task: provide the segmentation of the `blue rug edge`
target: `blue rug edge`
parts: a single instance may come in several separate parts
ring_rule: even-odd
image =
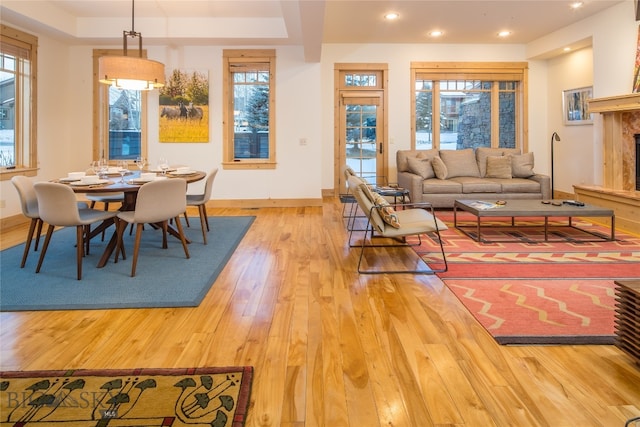
[[[246,214],[245,216],[233,216],[233,218],[241,218],[247,221],[228,251],[216,268],[208,278],[209,286],[205,286],[193,299],[187,300],[177,300],[170,303],[130,303],[108,304],[99,307],[89,304],[68,304],[26,305],[22,304],[18,305],[4,305],[0,300],[0,313],[10,312],[51,311],[74,310],[95,310],[134,309],[153,309],[180,308],[197,307],[211,289],[220,273],[224,268],[251,226],[257,217]],[[56,233],[60,230],[56,228]]]

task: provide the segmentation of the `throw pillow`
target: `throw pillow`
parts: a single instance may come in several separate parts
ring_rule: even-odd
[[[374,197],[378,194],[373,193],[373,192],[370,187],[367,183],[363,183],[359,185],[361,189],[364,194],[368,199],[370,201],[375,204],[376,197]]]
[[[534,163],[534,157],[533,152],[523,154],[519,155],[511,155],[512,173],[513,177],[522,178],[527,178],[534,175],[536,173],[533,171]]]
[[[431,160],[427,158],[408,158],[409,171],[420,176],[424,179],[427,179],[435,177],[435,173],[432,166]]]
[[[512,161],[510,157],[504,156],[488,156],[486,159],[486,177],[491,178],[512,179]]]
[[[431,162],[435,175],[438,179],[445,180],[448,176],[448,172],[447,167],[440,157],[434,157]]]
[[[477,165],[478,165],[481,177],[486,177],[486,170],[487,160],[486,160],[488,156],[501,156],[505,155],[504,153],[504,149],[500,148],[482,147],[478,147],[475,152]]]
[[[440,156],[447,168],[447,178],[462,177],[480,177],[480,172],[476,160],[475,154],[473,149],[464,149],[460,150],[440,150]]]
[[[374,192],[375,196],[375,202],[374,202],[377,206],[378,211],[384,222],[390,225],[395,228],[400,228],[400,224],[398,220],[398,216],[395,210],[384,197]]]

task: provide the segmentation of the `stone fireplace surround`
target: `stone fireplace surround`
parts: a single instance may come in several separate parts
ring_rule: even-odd
[[[573,185],[578,200],[614,209],[617,227],[640,235],[640,192],[636,190],[636,148],[635,135],[640,134],[640,94],[626,95],[593,99],[589,100],[589,112],[602,114],[603,163],[603,186]]]

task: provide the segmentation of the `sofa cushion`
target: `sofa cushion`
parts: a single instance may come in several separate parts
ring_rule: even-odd
[[[431,161],[432,166],[436,177],[441,180],[446,180],[449,176],[449,175],[447,167],[443,161],[440,157],[434,157]]]
[[[410,172],[420,176],[424,179],[434,178],[435,174],[434,170],[432,166],[432,160],[428,158],[420,158],[422,157],[415,158],[409,157],[407,159],[409,171]]]
[[[504,152],[503,148],[478,147],[475,152],[476,160],[480,173],[481,178],[486,176],[486,167],[487,157],[492,156],[503,156]]]
[[[534,163],[534,157],[533,152],[523,154],[519,155],[510,155],[512,163],[512,176],[519,178],[527,178],[534,175],[536,173],[533,171]]]
[[[512,178],[512,171],[511,158],[507,156],[488,156],[486,159],[486,178],[497,178],[508,179]]]
[[[410,158],[427,158],[431,159],[438,155],[439,150],[433,149],[429,149],[427,150],[398,150],[396,153],[396,164],[398,172],[410,172],[407,159]]]
[[[447,178],[451,178],[463,176],[480,177],[480,174],[473,149],[464,149],[462,150],[440,150],[440,157],[446,166],[448,171]]]
[[[503,190],[500,184],[496,182],[486,178],[472,177],[457,177],[450,180],[456,182],[462,185],[462,193],[499,193]]]
[[[462,184],[454,181],[448,180],[444,180],[433,178],[431,179],[423,180],[422,190],[423,194],[462,194]]]
[[[497,182],[501,184],[503,193],[540,193],[541,191],[540,183],[531,179],[519,178],[515,178],[511,179],[493,179]]]

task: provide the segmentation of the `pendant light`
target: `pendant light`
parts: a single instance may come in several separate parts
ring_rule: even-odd
[[[103,56],[99,58],[99,79],[100,83],[109,84],[121,89],[142,90],[151,90],[165,86],[165,79],[164,64],[157,61],[146,59],[142,57],[142,34],[134,31],[134,14],[135,0],[132,0],[132,27],[131,31],[123,31],[123,56]],[[139,47],[139,57],[131,56],[127,56],[127,38],[138,39]]]

